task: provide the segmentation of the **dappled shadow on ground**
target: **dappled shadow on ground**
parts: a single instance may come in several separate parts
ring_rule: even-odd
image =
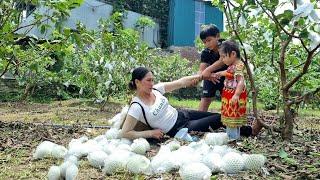
[[[292,142],[283,142],[278,134],[264,131],[257,137],[243,138],[238,143],[228,144],[239,150],[250,154],[257,153],[263,153],[267,158],[267,162],[265,168],[260,171],[244,171],[237,175],[229,176],[222,174],[213,175],[219,179],[320,179],[320,130],[315,128],[315,124],[319,123],[319,118],[313,117],[304,122],[301,118],[297,123],[299,129],[295,129]],[[66,127],[46,126],[40,124],[34,125],[32,119],[28,122],[22,123],[18,121],[0,119],[0,168],[2,172],[0,175],[0,179],[44,179],[51,165],[60,165],[63,160],[45,159],[36,161],[32,159],[32,154],[38,144],[44,140],[48,140],[67,147],[71,139],[80,137],[86,135],[90,138],[105,133],[106,129],[91,129],[84,128],[77,123],[65,120],[70,126]],[[102,172],[89,166],[87,160],[81,160],[79,167],[79,179],[132,179],[133,175],[127,172],[121,171],[113,176],[103,176]],[[5,112],[30,112],[27,110],[40,110],[35,114],[47,113],[57,109],[54,105],[29,105],[27,107],[21,105],[12,105],[12,107],[6,107]],[[106,120],[106,113],[111,113],[107,116],[111,117],[121,110],[121,105],[117,104],[111,104],[106,111],[100,112],[97,107],[80,104],[69,106],[73,108],[88,109],[93,112],[100,113]],[[148,176],[141,175],[140,178],[155,179],[162,177],[164,179],[180,179],[178,172],[173,172],[162,175]],[[151,157],[157,153],[159,145],[168,139],[158,142],[153,142],[152,150],[149,151],[147,155]],[[96,117],[84,110],[78,110],[76,115],[83,118],[94,118]],[[105,125],[96,119],[88,120],[98,125]],[[63,115],[63,113],[72,113],[71,109],[59,112]],[[203,133],[194,133],[194,135],[203,136]],[[68,102],[67,105],[62,105],[62,107],[68,107]],[[3,109],[1,109],[2,114],[0,117],[3,117]],[[2,103],[0,108],[4,107]]]

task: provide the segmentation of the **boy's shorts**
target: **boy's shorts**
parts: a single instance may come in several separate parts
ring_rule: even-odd
[[[215,97],[216,93],[216,91],[220,91],[220,95],[222,94],[222,90],[224,85],[223,86],[223,81],[219,81],[221,82],[215,84],[211,81],[207,80],[204,80],[203,83],[202,96],[200,97],[205,98],[210,98]]]

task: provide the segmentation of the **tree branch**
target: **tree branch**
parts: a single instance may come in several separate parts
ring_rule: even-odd
[[[8,14],[10,15],[7,15],[5,19],[0,23],[1,24],[0,29],[2,29],[5,24],[8,20],[12,13],[12,11]]]
[[[10,62],[8,62],[4,70],[0,75],[0,79],[8,70],[8,68],[10,64]],[[11,59],[12,59],[12,58],[11,57]]]
[[[320,48],[320,42],[314,49],[309,52],[312,53],[316,52],[317,49]],[[320,52],[315,53],[318,54]]]
[[[306,46],[302,39],[301,38],[299,39],[301,43],[305,50],[309,53],[310,52],[308,48]]]
[[[297,105],[304,101],[309,97],[318,93],[319,91],[320,93],[320,87],[318,87],[313,91],[311,91],[301,96],[294,100],[295,101],[290,102],[290,105],[294,104],[298,104]]]
[[[45,21],[49,20],[49,17],[48,17],[45,19],[40,21],[40,20],[37,21],[33,23],[23,26],[18,27],[18,28],[11,32],[14,33],[19,30],[23,28],[30,27],[28,26],[33,26],[39,23],[43,23]]]
[[[16,12],[17,7],[21,5],[22,3],[22,1],[15,1],[11,4],[7,6],[12,8],[7,8],[3,14],[4,14],[3,17],[7,17],[0,23],[1,24],[0,29],[2,29],[4,25],[11,16],[12,15],[15,10]],[[21,14],[21,10],[18,13],[20,17]],[[8,15],[7,13],[8,11]],[[20,22],[19,20],[18,22]]]
[[[274,52],[275,48],[275,36],[273,36],[272,39],[271,55],[271,63],[274,68],[276,67],[274,63],[275,50]]]
[[[286,30],[280,23],[274,14],[274,13],[269,10],[268,10],[267,12],[267,9],[263,7],[261,3],[257,0],[256,1],[262,9],[267,15],[267,16],[275,22],[280,28],[284,33],[292,37],[294,37],[300,39],[301,39],[301,37],[296,35],[293,34],[295,33],[291,33]],[[270,12],[270,13],[269,15],[268,11]]]
[[[285,90],[287,90],[291,87],[305,74],[306,74],[314,56],[313,55],[316,50],[320,47],[320,43],[318,46],[308,53],[307,59],[302,70],[302,72],[301,72],[296,76],[289,82],[283,86],[284,91]]]
[[[284,42],[282,42],[281,47],[279,62],[280,72],[280,76],[282,84],[283,87],[285,85],[287,80],[286,77],[285,64],[284,60],[285,62],[285,53],[286,49],[288,46],[290,41],[288,40]]]

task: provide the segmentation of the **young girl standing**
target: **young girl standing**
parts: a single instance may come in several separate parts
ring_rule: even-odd
[[[227,127],[226,131],[230,139],[240,139],[240,127],[247,123],[246,114],[246,107],[247,95],[244,74],[244,65],[240,58],[240,51],[238,45],[233,41],[229,40],[222,43],[219,50],[220,58],[228,67],[226,71],[220,71],[216,73],[219,76],[225,76],[224,85],[222,94],[222,98],[221,119],[223,124]]]

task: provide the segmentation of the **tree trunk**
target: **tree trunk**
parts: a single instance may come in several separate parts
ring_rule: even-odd
[[[291,140],[293,135],[293,127],[294,115],[292,110],[291,112],[291,108],[292,104],[289,101],[289,90],[282,88],[282,93],[283,97],[282,98],[284,103],[283,108],[283,119],[284,123],[282,129],[281,135],[283,140]]]
[[[30,91],[33,87],[33,85],[29,83],[28,83],[25,88],[24,92],[21,98],[22,101],[26,100],[29,95]]]
[[[284,126],[282,130],[282,138],[285,140],[291,140],[293,135],[293,130],[294,116],[294,112],[292,112],[290,107],[291,107],[290,105],[286,104],[284,106]]]

